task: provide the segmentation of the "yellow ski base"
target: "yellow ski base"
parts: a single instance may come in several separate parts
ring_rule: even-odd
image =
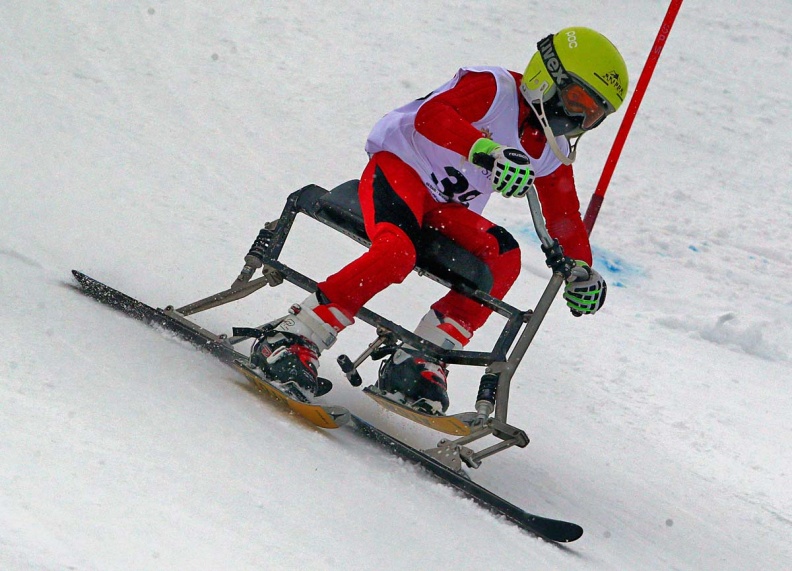
[[[420,412],[377,393],[370,387],[366,387],[363,392],[376,401],[379,405],[388,410],[412,421],[446,434],[457,436],[465,436],[471,433],[470,426],[464,421],[471,413],[464,413],[460,415],[439,416]]]
[[[271,397],[275,400],[287,406],[293,411],[318,427],[329,429],[338,428],[348,422],[351,416],[347,409],[337,406],[328,406],[301,402],[293,398],[277,387],[269,383],[254,372],[239,363],[234,363],[234,367],[251,381],[257,389]]]

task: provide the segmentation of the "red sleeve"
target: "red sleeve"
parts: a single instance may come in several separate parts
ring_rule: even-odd
[[[484,117],[494,101],[497,91],[495,76],[486,72],[469,72],[462,76],[453,88],[434,97],[421,106],[416,116],[415,127],[418,132],[434,143],[449,149],[467,158],[471,146],[484,135],[471,124]]]
[[[575,187],[573,171],[570,165],[562,165],[550,175],[536,179],[535,184],[542,207],[542,210],[550,236],[558,240],[566,255],[574,259],[581,260],[592,265],[592,256],[588,236],[580,214],[580,206]]]

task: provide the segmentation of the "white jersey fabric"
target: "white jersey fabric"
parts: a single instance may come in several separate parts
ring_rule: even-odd
[[[415,130],[415,117],[421,106],[434,97],[453,88],[466,73],[473,72],[490,72],[496,79],[497,91],[494,101],[484,117],[472,125],[500,145],[526,150],[521,146],[518,121],[519,117],[519,92],[513,76],[507,69],[500,67],[462,67],[454,78],[427,96],[391,111],[375,124],[368,138],[365,148],[369,155],[382,151],[392,152],[415,170],[435,199],[440,202],[459,202],[480,214],[493,191],[488,171],[468,162],[467,158],[434,143]],[[562,164],[546,143],[540,157],[530,157],[536,177],[548,176]],[[565,155],[569,155],[569,142],[562,136],[555,139]]]

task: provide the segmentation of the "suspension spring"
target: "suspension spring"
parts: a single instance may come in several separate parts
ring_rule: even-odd
[[[273,231],[267,228],[262,228],[253,243],[245,259],[246,264],[256,267],[261,267],[264,263],[265,259],[273,241]]]
[[[496,399],[499,377],[497,373],[485,373],[482,377],[480,383],[477,398],[478,401],[486,401],[491,403],[494,405]]]

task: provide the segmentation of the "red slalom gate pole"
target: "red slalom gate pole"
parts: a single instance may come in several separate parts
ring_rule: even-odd
[[[603,171],[588,206],[584,219],[584,224],[589,235],[591,234],[593,227],[602,205],[606,191],[611,179],[617,163],[645,92],[680,8],[683,0],[672,0],[649,55],[640,76],[615,140],[605,164]]]

